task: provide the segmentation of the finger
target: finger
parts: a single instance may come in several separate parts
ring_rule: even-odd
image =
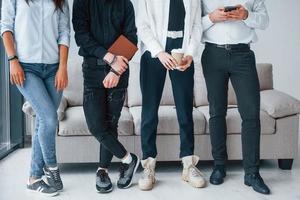
[[[172,69],[166,61],[164,64],[163,64],[166,69],[168,70],[172,70]]]
[[[174,66],[175,68],[178,64],[176,60],[173,56],[169,55],[168,56],[170,62],[171,60],[171,62]]]
[[[170,64],[169,60],[167,60],[166,63],[165,63],[169,70],[174,70],[171,63]]]
[[[11,82],[14,86],[16,84],[15,80],[15,76],[13,75],[11,75]]]
[[[111,88],[111,80],[107,80],[107,88]]]
[[[12,75],[10,75],[10,81],[13,86],[15,84],[14,80],[14,76]]]
[[[61,89],[61,81],[59,79],[57,82],[57,91],[60,91]]]
[[[127,58],[123,56],[121,56],[122,60],[128,64],[129,64],[129,62]]]
[[[177,66],[173,64],[175,63],[173,63],[171,58],[169,56],[168,59],[167,58],[166,63],[168,63],[168,66],[172,69],[176,67]]]
[[[19,85],[20,85],[19,78],[18,74],[17,76],[16,74],[14,78],[16,84]]]
[[[18,78],[19,87],[20,86],[24,85],[23,84],[23,81],[22,74],[19,74],[17,78]]]
[[[57,87],[57,77],[55,77],[55,80],[54,85],[56,89]]]

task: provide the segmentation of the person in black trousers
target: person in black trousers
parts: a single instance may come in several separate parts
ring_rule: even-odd
[[[96,188],[98,192],[105,193],[112,191],[112,184],[108,174],[108,168],[111,162],[113,155],[122,160],[119,179],[117,186],[120,188],[129,188],[132,182],[133,176],[137,169],[140,161],[136,155],[127,152],[123,145],[118,140],[118,123],[125,98],[125,94],[128,83],[129,72],[128,65],[128,61],[124,56],[114,55],[107,50],[120,35],[124,35],[132,42],[137,44],[137,39],[134,10],[132,3],[128,0],[75,0],[73,7],[73,24],[75,32],[75,37],[77,44],[80,48],[79,55],[84,57],[83,67],[84,87],[84,99],[83,106],[87,124],[89,129],[92,134],[100,143],[100,162],[96,177]]]
[[[270,190],[263,180],[259,173],[260,149],[260,134],[261,130],[260,119],[260,89],[256,66],[255,54],[250,48],[250,44],[258,40],[254,29],[265,29],[268,25],[269,19],[267,11],[263,0],[249,1],[243,5],[237,5],[233,11],[226,12],[224,6],[233,6],[231,5],[226,5],[227,1],[213,0],[203,0],[202,14],[203,12],[202,22],[204,31],[203,36],[203,41],[205,44],[205,49],[202,56],[203,73],[205,78],[208,92],[209,110],[210,114],[209,125],[213,155],[215,166],[210,178],[211,183],[217,185],[223,183],[223,180],[226,175],[226,170],[225,166],[227,158],[226,141],[227,134],[226,121],[228,90],[228,82],[231,81],[236,94],[238,105],[238,109],[242,119],[242,150],[245,173],[244,181],[246,185],[252,186],[255,191],[265,194],[269,194]],[[241,4],[246,1],[240,1]]]
[[[143,54],[141,60],[140,80],[142,96],[141,136],[143,156],[142,165],[144,169],[143,175],[139,181],[139,186],[141,190],[151,190],[155,182],[155,167],[157,152],[156,143],[156,139],[158,120],[158,112],[167,73],[168,71],[171,80],[176,109],[180,130],[180,157],[183,163],[183,168],[182,179],[190,184],[191,186],[200,188],[205,186],[205,180],[196,166],[199,159],[194,153],[194,138],[193,109],[194,68],[193,58],[196,54],[197,50],[200,45],[201,25],[201,5],[199,0],[190,0],[186,1],[180,0],[163,1],[147,0],[141,0],[139,3],[138,34],[141,40]],[[183,55],[183,59],[181,63],[175,60],[171,55],[172,50],[182,51]]]

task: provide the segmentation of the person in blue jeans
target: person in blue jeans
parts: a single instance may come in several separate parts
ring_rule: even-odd
[[[62,90],[68,85],[67,66],[68,52],[70,40],[70,25],[69,8],[67,0],[37,0],[33,1],[29,0],[3,0],[1,11],[1,33],[8,58],[10,66],[10,78],[12,84],[16,84],[19,90],[26,99],[32,106],[36,114],[36,127],[35,132],[32,138],[32,153],[30,175],[27,186],[28,190],[50,196],[55,196],[63,187],[56,161],[55,138],[56,128],[58,123],[57,116],[57,110],[61,100]],[[46,174],[46,182],[41,178]]]

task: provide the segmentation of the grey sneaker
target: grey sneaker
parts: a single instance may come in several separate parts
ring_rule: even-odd
[[[107,193],[111,192],[113,188],[112,185],[112,184],[107,172],[105,170],[101,169],[99,169],[96,174],[96,188],[97,192],[102,193]]]
[[[32,184],[27,183],[27,190],[31,192],[34,192],[39,193],[45,196],[49,196],[50,197],[58,195],[58,193],[56,189],[48,185],[41,179],[37,181]]]
[[[131,153],[132,158],[132,162],[130,164],[126,164],[122,163],[120,169],[120,174],[119,179],[117,183],[118,188],[123,189],[129,188],[130,187],[132,183],[133,177],[136,171],[139,166],[140,161],[138,157],[134,154]]]
[[[47,167],[43,167],[45,168],[43,169],[46,177],[46,182],[47,180],[48,185],[54,188],[58,191],[61,191],[63,188],[63,184],[61,179],[59,170],[58,168],[55,170],[51,170]]]

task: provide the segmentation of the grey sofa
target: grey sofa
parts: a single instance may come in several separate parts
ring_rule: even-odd
[[[258,64],[257,66],[261,88],[261,123],[262,127],[261,146],[261,159],[278,159],[279,167],[283,169],[291,169],[293,160],[296,156],[298,149],[298,143],[300,102],[294,98],[277,90],[273,89],[272,64]],[[82,106],[83,98],[83,82],[81,68],[81,59],[75,58],[79,60],[70,60],[69,67],[69,85],[64,93],[62,102],[58,111],[60,121],[56,138],[58,162],[63,163],[76,163],[99,162],[99,143],[90,134],[86,124]],[[119,124],[119,138],[129,151],[134,152],[141,156],[140,132],[141,114],[141,96],[139,82],[139,64],[131,61],[130,68],[130,78],[126,101],[123,109]],[[175,161],[179,160],[179,130],[172,92],[169,78],[167,78],[159,112],[159,123],[157,133],[158,161]],[[202,72],[201,65],[197,64],[195,66],[194,108],[195,154],[199,156],[201,160],[212,160],[211,149],[208,125],[209,114],[206,88]],[[230,83],[229,89],[227,122],[228,126],[228,154],[230,160],[240,160],[242,157],[241,146],[241,120],[237,108],[235,94]],[[25,111],[29,113],[25,105]]]

